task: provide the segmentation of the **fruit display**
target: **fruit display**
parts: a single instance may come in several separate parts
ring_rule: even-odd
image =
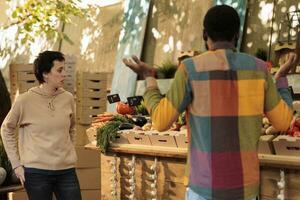
[[[140,133],[151,135],[150,133],[157,135],[159,135],[157,131],[153,127],[149,116],[133,115],[127,113],[134,113],[134,108],[129,106],[130,105],[122,103],[117,104],[117,108],[118,113],[113,113],[107,112],[100,114],[93,118],[91,125],[91,127],[86,130],[86,134],[90,142],[96,141],[96,144],[99,148],[102,153],[105,153],[110,144],[118,139],[123,130],[132,130],[132,134]],[[178,132],[186,130],[185,121],[185,114],[181,114],[176,122],[174,122],[170,129],[164,133],[164,137],[168,132]],[[124,134],[125,141],[127,140],[127,136]],[[121,114],[125,112],[127,114]],[[177,138],[182,138],[181,136]],[[181,134],[182,136],[185,134]]]
[[[288,135],[295,137],[300,137],[300,118],[296,119],[297,118],[293,119],[296,121],[294,122],[292,127],[290,127],[290,128],[287,132]]]
[[[122,101],[118,102],[117,101],[116,108],[117,113],[124,115],[129,114],[133,114],[135,111],[135,109],[132,105],[131,107],[128,103],[120,102]]]

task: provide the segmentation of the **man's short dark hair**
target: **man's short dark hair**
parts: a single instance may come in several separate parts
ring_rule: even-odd
[[[36,59],[34,61],[34,72],[36,77],[40,84],[45,82],[43,75],[45,73],[49,73],[54,64],[53,65],[53,61],[57,60],[58,61],[65,61],[64,55],[60,52],[56,51],[45,51],[41,53],[40,53]]]
[[[211,38],[214,42],[219,41],[232,41],[232,39],[236,36],[238,36],[240,25],[240,19],[238,14],[235,9],[229,6],[225,5],[219,5],[213,7],[209,9],[205,16],[203,25],[204,27],[204,39],[206,40],[207,36]]]

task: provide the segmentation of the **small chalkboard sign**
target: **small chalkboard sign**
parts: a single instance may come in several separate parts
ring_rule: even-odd
[[[142,100],[143,100],[143,97],[141,96],[135,96],[131,97],[128,97],[127,99],[129,106],[135,106],[140,105]]]
[[[120,96],[117,94],[111,94],[113,95],[109,95],[107,96],[107,100],[108,100],[110,104],[115,103],[120,101]]]

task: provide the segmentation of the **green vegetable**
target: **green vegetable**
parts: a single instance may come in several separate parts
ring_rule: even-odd
[[[113,117],[112,121],[107,122],[105,125],[100,128],[97,129],[97,133],[96,137],[97,141],[97,145],[102,153],[105,153],[108,147],[109,147],[110,141],[115,141],[116,138],[118,134],[120,124],[125,123],[123,122],[128,122],[128,119],[122,116],[118,115],[117,115]]]
[[[185,111],[181,113],[178,118],[178,123],[181,125],[185,125],[186,123],[185,114],[187,113]]]
[[[144,101],[143,100],[139,103],[141,104],[135,107],[136,109],[136,113],[138,114],[145,115],[149,115],[149,114],[145,105]]]

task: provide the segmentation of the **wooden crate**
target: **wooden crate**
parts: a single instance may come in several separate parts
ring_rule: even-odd
[[[25,92],[32,87],[37,86],[38,84],[38,82],[35,77],[33,70],[33,64],[11,64],[9,69],[10,71],[10,91],[12,101],[14,101],[16,97],[17,94],[20,94]]]
[[[100,190],[101,185],[100,172],[100,168],[77,168],[76,171],[78,178],[81,190],[91,189],[96,190]]]
[[[35,75],[33,71],[18,71],[17,74],[17,80],[22,81],[29,81],[36,80],[36,79]]]
[[[19,84],[18,88],[19,86],[19,92],[22,93],[26,92],[27,91],[31,88],[39,85],[38,82],[39,81],[34,80],[36,81],[19,81],[18,85]]]
[[[99,107],[106,106],[107,102],[107,101],[106,97],[102,97],[98,98],[80,98],[76,100],[76,105],[79,107]]]
[[[97,115],[106,111],[106,107],[107,73],[97,73],[83,72],[77,74],[77,100],[76,102],[78,123],[83,124],[89,124],[92,122],[92,118]]]
[[[86,130],[91,126],[89,125],[87,125],[76,123],[76,146],[83,146],[89,143],[89,142],[88,138],[86,134]]]
[[[64,89],[72,93],[73,94],[75,94],[75,90],[76,74],[76,57],[73,55],[65,55],[65,64],[64,66],[65,74]]]
[[[77,107],[76,110],[77,119],[78,123],[83,124],[91,124],[93,117],[96,117],[97,115],[106,111],[106,106],[103,106],[99,107]]]
[[[26,71],[33,71],[33,64],[11,64],[10,67],[10,72]]]

